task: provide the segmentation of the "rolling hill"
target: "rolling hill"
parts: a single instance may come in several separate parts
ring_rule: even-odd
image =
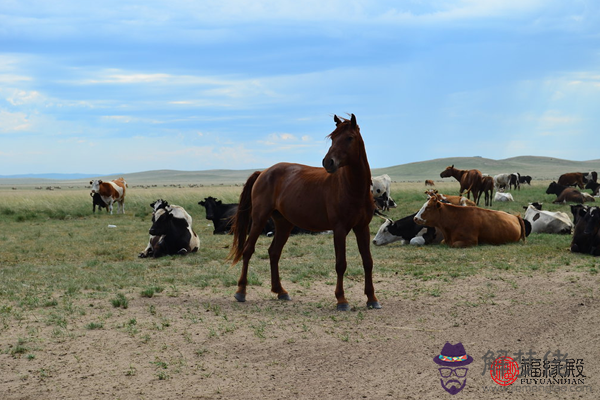
[[[386,168],[373,169],[372,175],[388,174],[393,180],[398,182],[417,181],[428,179],[441,180],[439,175],[447,166],[452,165],[459,169],[479,169],[483,174],[495,175],[500,173],[515,172],[531,176],[535,180],[555,180],[562,174],[566,172],[575,172],[600,171],[600,160],[574,161],[555,158],[534,156],[521,156],[500,160],[496,160],[478,157],[451,157],[398,165]],[[222,184],[227,185],[244,183],[247,178],[255,169],[247,170],[221,170],[190,171],[159,170],[95,177],[81,177],[66,179],[50,179],[43,175],[23,177],[0,177],[0,186],[45,186],[52,185],[75,186],[84,186],[89,185],[89,181],[96,178],[108,180],[123,176],[130,186],[135,185],[193,184],[214,185]]]

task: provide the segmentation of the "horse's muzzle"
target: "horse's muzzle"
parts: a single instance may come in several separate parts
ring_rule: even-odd
[[[329,157],[325,157],[322,162],[323,166],[326,170],[328,173],[332,173],[336,171],[338,168],[337,164],[334,159]]]

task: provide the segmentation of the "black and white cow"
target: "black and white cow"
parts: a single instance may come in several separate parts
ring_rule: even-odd
[[[524,220],[531,222],[531,233],[541,233],[564,234],[570,234],[574,226],[569,216],[565,212],[560,212],[543,211],[539,209],[534,204],[530,204],[524,208],[526,209],[524,216]],[[541,204],[537,204],[541,207]]]
[[[391,197],[391,178],[386,174],[376,177],[372,177],[371,182],[371,191],[377,207],[378,208],[384,211],[397,207],[397,205]]]
[[[440,243],[443,239],[442,233],[436,231],[436,228],[415,224],[414,219],[416,213],[395,221],[388,219],[381,225],[372,243],[378,246],[384,245],[398,241],[402,244],[423,245],[436,243]]]
[[[236,213],[238,208],[238,204],[223,204],[222,201],[210,196],[199,202],[198,204],[206,208],[206,219],[212,221],[214,227],[213,234],[227,234],[231,232],[232,224],[232,220]]]
[[[154,258],[166,255],[176,255],[174,254],[184,255],[191,252],[195,252],[199,249],[200,243],[199,238],[186,219],[177,217],[174,212],[167,207],[157,210],[154,215],[154,221],[149,231],[151,237],[150,241],[152,248],[152,254]]]
[[[531,176],[525,175],[519,175],[519,182],[522,184],[528,183],[526,184],[531,185],[531,180],[532,180]]]
[[[518,173],[512,173],[511,175],[510,173],[509,186],[509,190],[515,189],[520,190],[520,174]]]
[[[600,256],[600,209],[597,207],[589,207],[584,215],[577,220],[570,249],[573,252],[590,254],[596,256]]]
[[[162,199],[159,199],[149,205],[153,208],[152,219],[153,226],[156,223],[157,215],[161,215],[167,211],[174,218],[182,220],[191,228],[193,223],[192,218],[189,214],[183,207],[176,205],[171,205],[166,201]],[[140,258],[144,258],[152,256],[157,257],[161,256],[161,250],[156,256],[156,250],[161,248],[160,247],[161,240],[165,240],[164,235],[155,235],[150,232],[149,242],[147,246],[139,255]],[[167,239],[167,243],[169,243],[173,240]],[[192,236],[197,234],[194,233]]]

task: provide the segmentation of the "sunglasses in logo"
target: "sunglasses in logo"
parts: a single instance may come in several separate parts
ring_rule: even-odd
[[[440,368],[438,369],[442,377],[447,378],[451,377],[453,374],[461,378],[466,376],[468,369],[468,368]]]

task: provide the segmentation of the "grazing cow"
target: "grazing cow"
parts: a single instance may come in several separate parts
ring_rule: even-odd
[[[583,203],[587,201],[595,201],[594,197],[587,193],[583,193],[576,189],[559,184],[553,181],[550,184],[546,192],[548,194],[553,194],[557,195],[557,199],[553,203],[559,204],[560,203],[574,202],[575,203]]]
[[[584,176],[588,174],[586,174],[579,172],[575,172],[571,173],[567,173],[563,174],[559,177],[557,184],[565,186],[577,186],[581,189],[585,188],[584,187]]]
[[[434,182],[432,181],[434,180],[425,180],[425,185],[428,186],[435,186]]]
[[[519,173],[514,173],[510,174],[509,186],[509,190],[515,189],[520,190],[520,177]]]
[[[199,238],[186,219],[177,217],[170,207],[158,209],[154,214],[154,221],[149,231],[150,236],[150,244],[152,249],[151,254],[156,258],[165,255],[176,255],[174,254],[184,255],[190,252],[196,252],[199,248],[200,242]],[[139,257],[143,257],[141,253]]]
[[[494,179],[496,189],[498,190],[503,189],[509,189],[511,174],[506,173],[502,173],[502,174],[495,175],[493,179]]]
[[[210,196],[199,202],[198,204],[205,207],[206,211],[206,219],[212,221],[214,226],[213,234],[227,234],[231,233],[232,223],[232,219],[235,215],[239,205],[234,203],[227,204],[223,204],[222,201]]]
[[[524,220],[531,222],[531,233],[537,233],[566,234],[571,234],[574,225],[567,214],[563,212],[542,211],[536,207],[537,206],[531,203],[528,206],[524,207],[526,210],[524,216]]]
[[[491,210],[477,207],[464,207],[443,203],[431,196],[414,217],[415,222],[422,225],[431,226],[440,229],[444,237],[444,243],[452,247],[468,247],[480,244],[504,244],[521,240],[525,241],[526,235],[526,224],[520,216],[512,215],[502,211]]]
[[[599,191],[600,185],[600,183],[590,180],[589,179],[585,186],[585,189],[589,189],[592,191],[592,195],[595,196],[597,196]]]
[[[382,204],[381,210],[387,211],[391,208],[397,207],[396,203],[395,203],[391,197],[391,178],[386,174],[376,177],[372,177],[371,182],[371,191],[375,200],[377,205]],[[378,204],[377,198],[381,199]]]
[[[480,171],[476,169],[466,170],[455,169],[453,165],[448,167],[440,173],[440,177],[444,178],[447,177],[454,177],[460,184],[460,192],[461,196],[465,190],[466,191],[466,195],[470,200],[470,193],[473,193],[473,200],[477,203],[478,201],[482,175]]]
[[[372,243],[378,246],[389,244],[393,242],[400,241],[402,245],[410,244],[413,245],[422,245],[436,243],[440,243],[443,238],[441,232],[436,232],[436,228],[416,224],[414,220],[416,213],[395,221],[386,218],[385,222],[381,225]]]
[[[484,193],[485,206],[492,206],[492,201],[494,194],[494,181],[493,177],[489,176],[482,176],[482,181],[480,189],[479,198]],[[479,200],[478,198],[477,204],[479,204]]]
[[[117,213],[124,213],[125,192],[127,187],[127,184],[123,178],[119,178],[109,182],[104,182],[101,180],[90,181],[92,195],[98,193],[103,201],[107,204],[111,214],[113,211],[113,203],[118,202],[118,208]]]
[[[96,207],[97,205],[99,212],[102,208],[106,208],[107,214],[108,212],[108,206],[102,199],[99,193],[90,193],[91,198],[92,196],[93,204],[93,213],[95,213]]]
[[[475,202],[462,196],[448,195],[441,194],[435,189],[430,189],[425,191],[425,194],[429,197],[436,197],[440,201],[446,203],[462,206],[476,206]]]
[[[600,209],[597,207],[589,207],[583,216],[580,217],[575,225],[573,236],[570,249],[573,252],[591,254],[595,256],[600,256],[600,236],[599,232],[600,224]]]
[[[497,192],[496,192],[494,200],[496,201],[503,202],[514,201],[514,199],[511,193],[506,193],[499,191]]]
[[[587,182],[591,181],[593,182],[597,182],[598,175],[596,171],[590,171],[589,173],[585,174],[584,173],[584,178],[586,181]]]
[[[519,182],[522,184],[527,183],[529,186],[532,179],[531,176],[525,175],[520,175],[519,178]]]

